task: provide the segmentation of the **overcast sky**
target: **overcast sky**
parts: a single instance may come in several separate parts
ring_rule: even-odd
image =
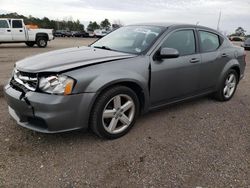
[[[222,13],[220,28],[221,30],[228,33],[233,32],[240,25],[250,33],[250,0],[121,0],[123,1],[115,0],[10,0],[0,0],[0,13],[12,12],[16,12],[27,16],[30,15],[41,18],[45,16],[51,19],[58,19],[60,20],[71,16],[74,19],[78,19],[85,24],[91,21],[95,21],[99,22],[106,18],[107,18],[112,22],[119,19],[124,24],[128,24],[146,22],[176,22],[196,24],[198,21],[200,25],[216,28],[220,10]]]

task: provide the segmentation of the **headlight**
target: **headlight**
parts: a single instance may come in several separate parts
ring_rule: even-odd
[[[71,94],[72,91],[74,86],[74,81],[73,79],[63,75],[59,75],[57,76],[41,77],[39,81],[39,89],[47,93],[56,94],[62,94],[67,95]]]

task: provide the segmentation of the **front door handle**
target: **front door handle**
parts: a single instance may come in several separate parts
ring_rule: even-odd
[[[11,32],[12,31],[8,29],[7,32]]]
[[[23,32],[23,30],[18,30],[21,32]]]
[[[192,58],[190,61],[190,63],[196,63],[200,61],[198,58]]]

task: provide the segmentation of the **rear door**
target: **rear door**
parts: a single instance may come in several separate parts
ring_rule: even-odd
[[[8,42],[12,41],[12,36],[9,22],[7,21],[9,20],[4,19],[0,19],[0,42]]]
[[[26,41],[25,28],[24,30],[25,25],[24,27],[23,22],[21,19],[12,19],[11,21],[12,31],[11,29],[13,41]]]
[[[150,91],[151,103],[152,106],[156,106],[173,101],[195,94],[199,90],[200,70],[201,58],[199,53],[197,53],[197,36],[193,27],[189,29],[183,29],[174,31],[167,36],[159,46],[157,51],[162,48],[173,48],[178,50],[180,54],[178,58],[155,60],[152,57],[151,70],[151,87]]]
[[[204,30],[198,30],[199,42],[200,49],[202,62],[201,67],[201,69],[200,88],[205,91],[206,90],[212,90],[216,86],[217,82],[222,70],[226,63],[230,60],[230,56],[227,51],[228,51],[227,48],[222,48],[221,46],[223,42],[223,38],[221,37],[216,33],[210,31]]]

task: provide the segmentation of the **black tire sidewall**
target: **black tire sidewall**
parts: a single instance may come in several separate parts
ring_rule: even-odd
[[[37,39],[37,43],[38,47],[43,48],[45,48],[47,46],[47,42],[46,38],[42,37],[40,37]],[[45,45],[41,45],[40,42],[43,40],[45,43]]]
[[[223,101],[229,101],[234,95],[237,89],[239,78],[239,77],[236,71],[232,69],[230,69],[225,75],[223,79],[223,81],[221,85],[220,92],[221,97]],[[225,97],[224,93],[224,89],[226,80],[230,74],[234,74],[236,78],[236,84],[235,89],[232,95],[228,98]]]
[[[139,100],[135,92],[129,88],[128,88],[124,86],[118,86],[104,92],[99,96],[94,106],[94,110],[92,112],[92,121],[91,126],[92,130],[96,133],[101,137],[111,139],[115,139],[120,137],[128,133],[135,123],[139,113]],[[131,97],[135,105],[135,113],[134,118],[129,127],[122,132],[117,134],[112,134],[106,131],[103,124],[102,119],[103,111],[107,103],[114,97],[120,94],[125,94]]]

